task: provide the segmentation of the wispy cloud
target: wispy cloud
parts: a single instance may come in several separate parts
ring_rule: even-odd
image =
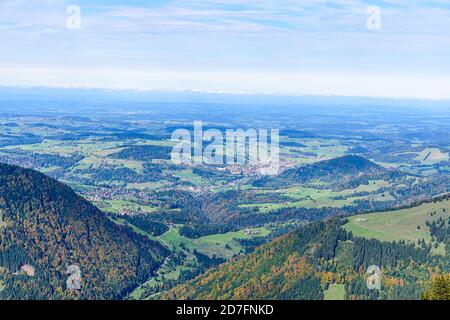
[[[0,70],[0,85],[28,85],[120,87],[147,89],[192,89],[236,91],[240,88],[250,91],[335,94],[339,93],[395,96],[450,97],[448,90],[440,89],[450,85],[450,1],[388,0],[185,0],[157,0],[153,1],[123,0],[100,1],[84,0],[6,0],[0,2]],[[82,15],[82,29],[69,31],[66,26],[66,7],[72,4],[80,5]],[[375,5],[381,8],[381,30],[373,31],[366,27],[368,5]],[[29,70],[29,77],[13,70]],[[307,78],[316,79],[308,83]]]

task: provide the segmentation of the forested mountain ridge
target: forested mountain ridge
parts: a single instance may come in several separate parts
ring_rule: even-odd
[[[232,261],[217,267],[189,282],[162,294],[161,299],[287,299],[302,300],[306,299],[319,300],[323,299],[337,288],[340,294],[331,298],[351,299],[420,299],[430,280],[435,275],[450,273],[450,261],[448,252],[443,256],[433,254],[431,245],[421,241],[419,245],[402,241],[386,242],[354,236],[342,228],[347,220],[334,218],[327,221],[320,221],[306,225],[295,231],[258,248],[250,255],[236,258]],[[371,290],[366,286],[368,266],[377,265],[381,271],[381,290]]]
[[[168,254],[167,250],[159,244],[137,234],[127,227],[118,226],[107,218],[105,214],[76,194],[67,186],[36,171],[0,163],[0,299],[120,299],[128,292],[150,277]],[[68,270],[71,264],[79,268],[81,281],[80,290],[71,290],[67,288]]]
[[[356,155],[347,155],[340,157],[321,161],[311,164],[305,165],[287,170],[275,177],[265,177],[254,182],[254,186],[261,187],[273,187],[291,185],[289,184],[303,183],[315,180],[333,180],[337,181],[344,178],[353,177],[357,177],[361,175],[368,175],[385,174],[389,172],[389,171],[381,166],[370,161],[363,157]]]

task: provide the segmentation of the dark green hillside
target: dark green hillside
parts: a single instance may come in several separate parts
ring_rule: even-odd
[[[69,187],[35,171],[0,163],[0,299],[64,299],[68,298],[93,299],[115,299],[120,298],[150,276],[162,262],[168,253],[160,244],[135,234],[128,227],[121,227],[113,223],[98,209],[74,193]],[[67,290],[66,283],[68,276],[66,272],[69,265],[78,265],[81,271],[81,291]]]
[[[139,146],[131,146],[111,155],[111,157],[119,159],[135,160],[144,161],[148,161],[154,159],[170,159],[170,153],[173,148],[165,146],[147,145],[141,145]]]
[[[368,173],[379,172],[385,170],[382,167],[368,160],[363,157],[355,155],[348,155],[336,158],[316,163],[312,167],[317,170],[318,173],[323,172],[333,171],[339,174],[353,174],[361,172]]]
[[[360,156],[354,155],[345,156],[323,161],[317,162],[309,165],[305,165],[298,168],[290,169],[285,171],[276,177],[266,177],[254,182],[254,186],[261,187],[283,187],[294,184],[303,183],[315,180],[327,181],[331,180],[338,181],[344,178],[357,177],[361,175],[373,175],[386,173],[388,171],[380,166]]]

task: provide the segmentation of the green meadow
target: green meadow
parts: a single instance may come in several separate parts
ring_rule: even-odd
[[[440,202],[424,204],[416,207],[406,209],[376,213],[356,215],[349,218],[349,222],[344,226],[346,230],[350,231],[356,236],[377,239],[381,241],[396,241],[403,240],[409,242],[417,242],[422,239],[429,243],[432,241],[429,228],[426,226],[426,222],[436,220],[440,218],[448,218],[450,215],[450,200]]]
[[[211,257],[215,255],[218,257],[227,258],[227,259],[241,252],[243,248],[235,239],[247,239],[255,237],[261,237],[269,235],[271,231],[266,228],[254,228],[250,230],[258,234],[251,235],[247,234],[243,231],[230,232],[223,234],[217,234],[205,236],[198,239],[191,239],[181,236],[178,230],[179,226],[175,226],[164,234],[160,236],[160,238],[175,248],[181,248],[188,249],[191,251],[195,250]]]

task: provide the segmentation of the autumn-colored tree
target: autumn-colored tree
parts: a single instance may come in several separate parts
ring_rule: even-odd
[[[439,276],[434,279],[431,283],[430,287],[427,291],[422,294],[422,300],[450,300],[450,275],[447,275],[443,276]]]

